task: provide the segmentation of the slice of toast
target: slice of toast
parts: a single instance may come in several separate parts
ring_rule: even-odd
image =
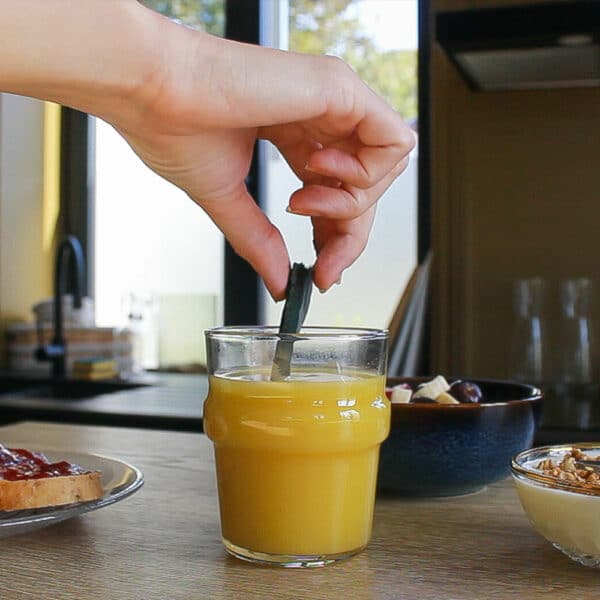
[[[43,454],[23,449],[8,449],[0,444],[0,510],[9,511],[64,505],[98,499],[103,496],[102,475],[99,471],[85,471],[82,467],[63,461],[53,463]]]

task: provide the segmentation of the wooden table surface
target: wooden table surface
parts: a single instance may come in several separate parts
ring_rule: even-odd
[[[387,497],[377,499],[373,539],[367,551],[345,562],[324,568],[303,570],[256,567],[228,556],[221,547],[212,451],[209,440],[201,434],[25,422],[0,428],[0,439],[4,444],[97,453],[129,461],[140,468],[145,476],[145,486],[130,498],[111,506],[28,534],[0,539],[0,598],[8,600],[82,600],[269,599],[420,599],[553,599],[600,597],[597,571],[575,564],[552,547],[530,528],[509,479],[471,496],[447,499],[411,500]]]

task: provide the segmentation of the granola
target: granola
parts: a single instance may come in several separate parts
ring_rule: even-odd
[[[550,459],[546,459],[540,462],[536,467],[545,475],[558,478],[560,480],[572,482],[576,484],[589,485],[600,485],[600,457],[592,457],[587,455],[578,448],[574,448],[564,456],[560,462]],[[591,466],[581,466],[577,461],[584,461],[597,462],[599,467]]]

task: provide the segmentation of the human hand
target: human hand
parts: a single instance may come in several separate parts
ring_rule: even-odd
[[[148,166],[184,190],[208,213],[238,253],[248,261],[262,277],[275,300],[284,297],[289,269],[289,258],[282,235],[250,197],[245,186],[255,140],[264,138],[275,144],[304,185],[290,197],[289,211],[312,218],[317,256],[314,268],[314,283],[322,290],[328,289],[364,250],[374,218],[376,201],[405,167],[416,137],[399,116],[343,63],[335,58],[303,55],[231,42],[182,28],[156,15],[154,21],[164,58],[153,75],[131,97],[142,108],[139,119],[111,120]]]
[[[289,211],[312,218],[316,256],[314,283],[322,290],[328,289],[365,248],[373,220],[376,201],[407,164],[407,156],[414,144],[414,135],[395,112],[363,83],[350,68],[337,59],[291,53],[224,40],[175,24],[133,0],[72,2],[68,0],[3,0],[2,14],[9,27],[0,26],[5,50],[0,56],[0,90],[51,100],[100,116],[120,131],[147,165],[188,193],[210,216],[234,247],[260,274],[274,299],[284,297],[289,270],[289,256],[280,233],[249,196],[245,184],[256,138],[268,139],[277,146],[304,185],[291,196]]]

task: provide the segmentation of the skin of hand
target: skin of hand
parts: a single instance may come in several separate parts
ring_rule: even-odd
[[[289,256],[281,234],[249,196],[245,184],[256,139],[272,141],[304,185],[291,196],[288,211],[311,218],[317,255],[313,277],[318,289],[327,290],[365,249],[373,222],[377,200],[406,166],[416,137],[398,114],[371,90],[341,61],[331,57],[304,55],[234,42],[185,28],[129,0],[81,0],[79,10],[68,0],[18,0],[52,12],[44,22],[44,43],[53,47],[54,78],[31,60],[32,77],[27,76],[27,63],[0,82],[0,89],[60,102],[96,115],[113,125],[149,167],[182,189],[206,211],[234,248],[259,273],[274,300],[284,298],[289,271]],[[87,50],[72,58],[73,49],[61,39],[52,40],[51,18],[60,12],[61,5],[69,14],[71,27],[77,27]],[[76,64],[57,63],[61,51]],[[103,71],[97,66],[99,47]],[[16,0],[2,0],[16,7]],[[98,9],[90,18],[91,7]]]

